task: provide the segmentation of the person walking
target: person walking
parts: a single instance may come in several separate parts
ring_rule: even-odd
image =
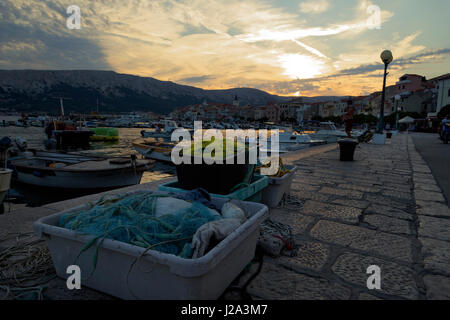
[[[355,110],[353,105],[353,101],[351,100],[350,99],[347,103],[347,106],[344,111],[345,113],[343,117],[345,122],[345,131],[348,137],[351,138],[352,138],[351,133],[353,125],[353,122]]]
[[[445,131],[445,127],[447,123],[450,123],[450,114],[447,114],[445,118],[443,119],[439,128],[438,127],[438,132],[441,139],[443,139],[443,135]]]

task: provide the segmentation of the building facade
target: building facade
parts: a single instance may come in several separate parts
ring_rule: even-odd
[[[450,105],[450,74],[446,74],[436,78],[430,79],[430,81],[434,87],[436,91],[436,98],[435,105],[436,107],[435,112],[436,114],[440,112],[442,108],[446,107],[446,106]]]

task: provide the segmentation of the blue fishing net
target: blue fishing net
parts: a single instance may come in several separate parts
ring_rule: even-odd
[[[192,257],[191,239],[199,227],[208,222],[220,219],[219,215],[215,214],[200,202],[193,202],[190,207],[173,214],[165,214],[156,218],[155,214],[156,202],[159,197],[168,197],[169,195],[154,194],[143,192],[111,197],[103,197],[88,209],[61,215],[59,226],[81,233],[96,236],[91,245],[98,240],[102,240],[106,238],[128,243],[145,248],[165,242],[169,243],[155,246],[153,250],[176,255],[187,259]]]

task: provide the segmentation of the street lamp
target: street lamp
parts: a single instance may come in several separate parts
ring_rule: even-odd
[[[382,98],[380,111],[380,115],[378,131],[377,133],[382,134],[383,134],[384,122],[384,116],[385,96],[385,90],[386,84],[387,70],[388,66],[393,60],[393,56],[391,51],[387,50],[384,50],[381,55],[381,59],[385,65],[384,74],[383,87],[382,94]]]
[[[398,105],[401,98],[400,94],[395,96],[396,104],[396,117],[395,126],[395,130],[398,130],[398,124],[399,118]]]

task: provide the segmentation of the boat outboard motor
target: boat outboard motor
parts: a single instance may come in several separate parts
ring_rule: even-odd
[[[27,144],[27,140],[23,138],[19,137],[15,138],[15,143],[18,149],[23,152],[24,151],[26,150],[28,146]]]

